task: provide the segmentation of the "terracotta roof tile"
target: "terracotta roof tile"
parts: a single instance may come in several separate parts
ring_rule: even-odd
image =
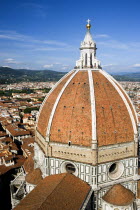
[[[10,142],[9,148],[10,146],[10,150],[19,150],[17,146],[13,141],[11,144]]]
[[[23,156],[17,155],[16,158],[16,163],[13,165],[8,167],[4,165],[1,165],[0,168],[0,175],[4,174],[10,170],[15,168],[19,168],[19,167],[23,166],[25,159]]]
[[[57,142],[65,143],[68,144],[68,140],[72,142],[72,144],[91,147],[91,143],[92,135],[91,120],[91,116],[90,93],[88,76],[88,72],[84,71],[80,71],[71,81],[63,93],[59,102],[56,109],[52,123],[52,125],[50,133],[50,141]]]
[[[30,183],[31,184],[37,185],[43,178],[42,177],[42,173],[40,169],[38,168],[35,169],[31,172],[27,174],[25,178],[26,182]]]
[[[9,137],[6,137],[1,139],[0,138],[0,142],[4,142],[9,143],[11,142],[12,144],[13,140]]]
[[[34,137],[30,137],[26,138],[23,138],[22,141],[25,145],[26,144],[34,143],[35,139]]]
[[[46,132],[49,119],[52,109],[58,95],[65,84],[71,75],[71,74],[69,75],[61,81],[53,91],[48,98],[44,105],[39,117],[37,128],[40,133],[45,137],[46,136]]]
[[[33,157],[31,154],[26,160],[24,164],[24,170],[27,172],[25,173],[29,173],[33,171],[34,169],[34,162]]]
[[[71,174],[58,174],[56,175],[52,175],[45,178],[37,185],[37,187],[28,194],[14,209],[17,210],[38,210],[36,209],[45,210],[50,210],[55,209],[60,210],[64,209],[65,210],[77,210],[81,208],[83,204],[83,203],[87,196],[91,188],[88,184],[77,177]]]
[[[93,72],[94,85],[95,93],[96,111],[97,123],[97,130],[98,146],[120,143],[133,141],[134,140],[134,136],[133,129],[130,117],[126,107],[121,97],[117,91],[111,83],[106,79],[104,75],[103,75],[99,72]]]
[[[4,131],[0,131],[0,137],[7,136],[6,132]]]
[[[13,136],[18,136],[29,135],[30,133],[30,132],[26,130],[20,129],[14,124],[9,124],[11,125],[7,125],[6,128]]]
[[[115,185],[112,187],[111,188],[103,197],[102,199],[108,203],[118,206],[126,206],[130,204],[134,201],[135,197],[135,196],[132,191],[131,191],[127,189],[123,186],[120,184],[116,184],[118,185]]]
[[[35,139],[32,137],[29,138],[26,138],[22,139],[23,144],[21,145],[22,151],[23,149],[27,156],[31,155],[29,154],[34,154],[34,143]]]
[[[4,157],[5,161],[13,160],[14,156],[9,155],[8,157]]]

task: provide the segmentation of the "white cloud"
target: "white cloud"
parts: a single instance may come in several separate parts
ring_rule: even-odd
[[[10,68],[10,66],[6,65],[5,65],[1,67],[5,67]]]
[[[55,63],[53,64],[46,64],[42,67],[45,68],[51,68],[61,70],[67,70],[71,67],[68,65],[63,65],[60,63]]]
[[[12,31],[6,31],[0,30],[0,40],[1,40],[5,39],[10,41],[13,42],[14,46],[18,48],[26,48],[29,52],[29,50],[32,51],[40,52],[40,53],[44,51],[64,51],[69,52],[77,50],[72,46],[64,42],[62,42],[58,40],[42,40],[36,39],[33,37],[17,33],[18,32]]]
[[[117,40],[109,39],[105,41],[100,40],[102,41],[97,41],[97,45],[101,45],[102,48],[105,47],[109,49],[113,48],[112,49],[128,50],[132,52],[132,51],[135,52],[133,51],[137,52],[140,51],[140,42],[122,42]]]
[[[6,31],[0,30],[0,39],[6,39],[20,41],[24,41],[30,39],[28,38],[32,38],[31,37],[21,34],[18,33],[14,31]]]
[[[69,67],[69,65],[64,65],[64,64],[61,66],[65,67]]]
[[[115,66],[115,64],[105,64],[107,65],[102,65],[102,67],[106,67]]]
[[[21,63],[12,58],[8,58],[4,60],[4,63],[13,64],[17,64]]]
[[[45,40],[42,42],[46,44],[53,45],[64,46],[68,46],[68,44],[61,42],[53,40]]]
[[[41,44],[51,45],[60,46],[66,47],[67,45],[67,47],[70,46],[66,43],[55,40],[40,40],[36,39],[33,37],[18,33],[14,31],[6,31],[0,30],[0,39],[6,39],[19,41],[24,42],[36,43]]]
[[[65,70],[67,70],[71,67],[68,65],[62,65],[62,68],[60,69]]]
[[[105,58],[103,57],[107,58],[110,58],[115,56],[116,58],[116,55],[112,53],[99,53],[98,56]]]
[[[65,70],[69,69],[67,68],[69,67],[63,67],[60,69]]]
[[[110,38],[110,36],[106,34],[97,34],[92,37],[99,38]]]
[[[47,64],[42,67],[44,68],[49,68],[53,67],[53,64]]]
[[[135,64],[131,67],[140,67],[140,64]]]
[[[62,65],[62,63],[56,62],[56,63],[53,64],[57,65]]]
[[[54,51],[61,50],[63,48],[50,47],[38,47],[40,48],[36,48],[32,49],[35,51]]]
[[[108,41],[104,41],[98,42],[99,45],[104,46],[110,48],[120,49],[124,49],[125,50],[129,48],[129,44],[123,43],[116,40],[106,40]]]

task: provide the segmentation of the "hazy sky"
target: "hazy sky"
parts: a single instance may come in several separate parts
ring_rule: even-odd
[[[140,71],[140,0],[77,0],[0,0],[0,66],[9,66],[15,68],[46,69],[50,69],[62,71],[67,71],[72,69],[75,65],[75,61],[79,59],[80,51],[79,52],[80,43],[84,38],[86,31],[85,25],[88,17],[91,21],[92,26],[91,31],[93,38],[97,44],[97,57],[101,62],[104,69],[111,72],[116,71]]]

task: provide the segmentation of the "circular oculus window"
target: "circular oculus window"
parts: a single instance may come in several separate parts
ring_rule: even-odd
[[[65,172],[73,174],[77,176],[78,174],[78,170],[75,164],[74,164],[70,162],[63,162],[61,165],[61,173],[67,173]]]
[[[122,162],[116,162],[112,164],[111,164],[109,168],[109,175],[110,179],[117,179],[121,177],[124,171],[124,166]]]
[[[76,169],[74,165],[70,163],[66,164],[65,168],[66,166],[66,170],[67,172],[72,174],[75,173]]]

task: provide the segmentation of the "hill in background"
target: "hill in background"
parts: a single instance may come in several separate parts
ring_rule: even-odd
[[[57,81],[63,76],[67,73],[65,72],[60,72],[48,70],[34,70],[18,69],[14,69],[6,67],[0,67],[0,84],[6,84],[22,82],[40,82],[53,81]]]
[[[132,73],[127,73],[119,74],[111,75],[118,81],[129,81],[140,82],[140,72],[136,72]]]
[[[7,67],[0,67],[0,84],[6,84],[22,82],[44,82],[57,81],[63,76],[67,73],[65,72],[61,72],[49,70],[34,70],[18,69],[14,69]],[[120,81],[135,81],[140,82],[140,72],[136,73],[127,73],[111,75],[117,80]]]

